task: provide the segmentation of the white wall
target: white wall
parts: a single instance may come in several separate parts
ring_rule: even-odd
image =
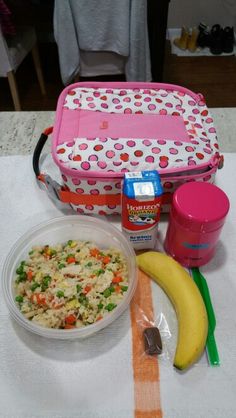
[[[217,23],[221,24],[223,26],[235,26],[236,30],[236,0],[170,0],[169,7],[168,28],[179,28],[183,26],[191,27],[196,26],[202,21],[211,27],[213,25]]]

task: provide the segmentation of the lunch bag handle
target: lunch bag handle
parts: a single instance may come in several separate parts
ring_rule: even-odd
[[[40,184],[45,186],[48,193],[52,199],[60,202],[66,204],[83,205],[92,203],[99,206],[108,205],[121,205],[121,196],[118,194],[114,195],[108,194],[101,194],[94,196],[83,194],[84,195],[79,195],[67,189],[51,178],[51,176],[40,171],[39,164],[41,153],[47,140],[49,135],[53,132],[53,127],[49,127],[44,130],[39,139],[34,151],[32,163],[34,172],[36,177]]]
[[[33,169],[36,176],[38,180],[41,180],[41,175],[39,167],[39,161],[41,153],[47,140],[49,135],[53,132],[53,127],[49,127],[45,129],[41,135],[35,148],[33,155]]]
[[[41,187],[44,186],[50,197],[55,201],[61,201],[60,194],[61,189],[62,191],[62,187],[59,183],[52,179],[50,175],[42,173],[40,170],[39,165],[40,156],[48,137],[53,131],[53,127],[47,127],[41,134],[34,151],[33,156],[32,163],[34,172],[37,179]]]

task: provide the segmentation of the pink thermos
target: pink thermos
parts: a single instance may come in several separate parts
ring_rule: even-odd
[[[202,182],[189,182],[179,187],[174,193],[167,232],[164,245],[166,252],[186,267],[197,267],[205,264],[213,258],[217,242],[227,214],[229,210],[229,200],[226,194],[219,188],[213,184]]]

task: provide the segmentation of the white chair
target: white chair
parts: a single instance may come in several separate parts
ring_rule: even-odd
[[[5,38],[2,33],[1,28],[0,29],[0,77],[7,77],[8,79],[15,110],[20,112],[21,108],[20,102],[15,74],[17,69],[29,52],[31,52],[33,59],[36,72],[41,91],[44,96],[46,93],[42,70],[38,51],[36,35],[35,31],[33,27],[22,27],[18,28],[18,32],[16,35]]]

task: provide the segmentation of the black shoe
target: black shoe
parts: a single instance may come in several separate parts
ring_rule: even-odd
[[[200,30],[197,40],[197,45],[201,48],[210,47],[210,34],[208,30],[206,29],[201,31]]]
[[[222,49],[224,53],[232,53],[234,49],[234,44],[235,40],[234,35],[234,28],[232,27],[225,27],[223,31],[222,40]]]
[[[223,50],[223,30],[219,24],[216,24],[212,26],[212,27],[210,35],[210,52],[215,55],[219,55],[222,54]]]
[[[208,30],[208,26],[203,22],[200,22],[198,26],[198,30],[201,32],[206,31],[204,30]]]
[[[209,41],[210,43],[210,35],[208,26],[203,22],[199,22],[201,23],[198,26],[199,33],[198,35],[197,42],[197,46],[199,46],[201,48],[209,47],[210,46]]]

